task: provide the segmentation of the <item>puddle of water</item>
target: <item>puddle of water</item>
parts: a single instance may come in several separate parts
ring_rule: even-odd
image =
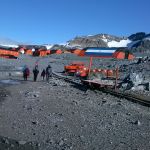
[[[18,81],[8,79],[6,80],[0,80],[0,84],[6,84],[13,85],[20,84],[20,82]]]

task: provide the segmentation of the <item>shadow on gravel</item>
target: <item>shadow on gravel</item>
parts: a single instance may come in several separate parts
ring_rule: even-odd
[[[38,144],[37,143],[22,141],[18,141],[8,138],[0,136],[0,150],[38,150]]]
[[[0,84],[5,85],[13,85],[20,84],[20,82],[16,80],[8,79],[2,79],[4,80],[0,80]]]
[[[80,90],[84,92],[86,92],[88,88],[89,87],[83,86],[82,86],[74,84],[75,85],[71,85],[71,86]]]

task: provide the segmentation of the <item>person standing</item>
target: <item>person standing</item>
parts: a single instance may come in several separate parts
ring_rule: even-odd
[[[52,69],[51,65],[48,65],[46,69],[46,80],[49,81],[49,78],[52,77]]]
[[[34,70],[33,68],[34,81],[35,83],[37,81],[37,77],[39,73],[38,66],[35,66]]]
[[[23,70],[23,77],[25,81],[27,81],[29,74],[30,76],[30,71],[28,67],[26,65],[25,68]]]
[[[44,80],[46,73],[45,69],[44,68],[41,74],[41,76],[43,79]]]

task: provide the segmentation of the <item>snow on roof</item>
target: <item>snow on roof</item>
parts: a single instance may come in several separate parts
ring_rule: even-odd
[[[128,39],[126,40],[121,40],[120,42],[114,41],[108,42],[108,46],[111,47],[127,47],[128,44],[132,42]]]

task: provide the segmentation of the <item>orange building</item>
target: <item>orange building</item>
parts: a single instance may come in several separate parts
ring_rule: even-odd
[[[19,56],[19,52],[14,50],[12,50],[0,49],[0,57],[9,58],[17,58]]]
[[[124,47],[120,48],[118,48],[113,54],[113,58],[120,59],[126,59],[130,60],[134,59],[134,56],[128,48]]]
[[[57,51],[56,49],[56,54],[62,54],[62,50],[58,49]]]
[[[31,49],[27,49],[26,51],[25,49],[25,54],[29,55],[33,55],[33,53]]]

